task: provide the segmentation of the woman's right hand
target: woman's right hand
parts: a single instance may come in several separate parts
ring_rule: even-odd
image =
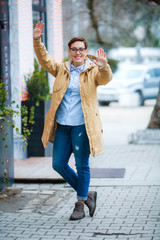
[[[42,21],[37,24],[36,25],[33,31],[33,36],[34,40],[36,40],[40,39],[43,34],[42,31],[44,27],[44,23]]]

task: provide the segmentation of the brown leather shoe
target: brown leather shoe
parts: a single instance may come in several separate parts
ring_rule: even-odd
[[[84,216],[85,218],[84,205],[84,204],[80,202],[76,202],[75,204],[75,208],[74,208],[73,212],[70,217],[70,220],[78,220],[83,218]]]
[[[93,217],[96,207],[97,193],[96,191],[89,191],[88,194],[87,201],[86,199],[85,203],[89,209],[89,213],[91,217]]]

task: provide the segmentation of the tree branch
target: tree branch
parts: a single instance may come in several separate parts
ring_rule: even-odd
[[[87,5],[87,6],[89,10],[90,17],[93,29],[94,28],[96,32],[96,34],[97,40],[99,44],[104,44],[104,43],[100,36],[98,29],[98,24],[96,19],[94,15],[94,0],[88,0]]]
[[[158,5],[160,5],[160,0],[149,0],[149,2],[154,2]]]
[[[149,4],[156,3],[154,4],[160,5],[160,0],[144,0],[144,3]],[[140,0],[135,0],[138,2],[143,2]]]

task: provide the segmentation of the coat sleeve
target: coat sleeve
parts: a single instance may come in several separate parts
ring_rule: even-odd
[[[45,46],[44,45],[41,41],[41,39],[37,40],[33,40],[33,44],[36,55],[41,66],[45,68],[46,72],[47,71],[55,77],[56,77],[57,74],[60,66],[60,64],[55,61],[48,53]]]
[[[112,80],[113,74],[109,65],[108,63],[107,66],[103,68],[98,68],[98,72],[96,76],[96,80],[95,78],[97,86],[101,85],[105,85]]]

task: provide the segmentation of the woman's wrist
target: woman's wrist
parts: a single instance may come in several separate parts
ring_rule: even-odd
[[[104,68],[108,65],[107,64],[105,65],[99,66],[100,69]]]
[[[36,41],[40,39],[41,38],[35,39],[34,37],[32,38]]]

